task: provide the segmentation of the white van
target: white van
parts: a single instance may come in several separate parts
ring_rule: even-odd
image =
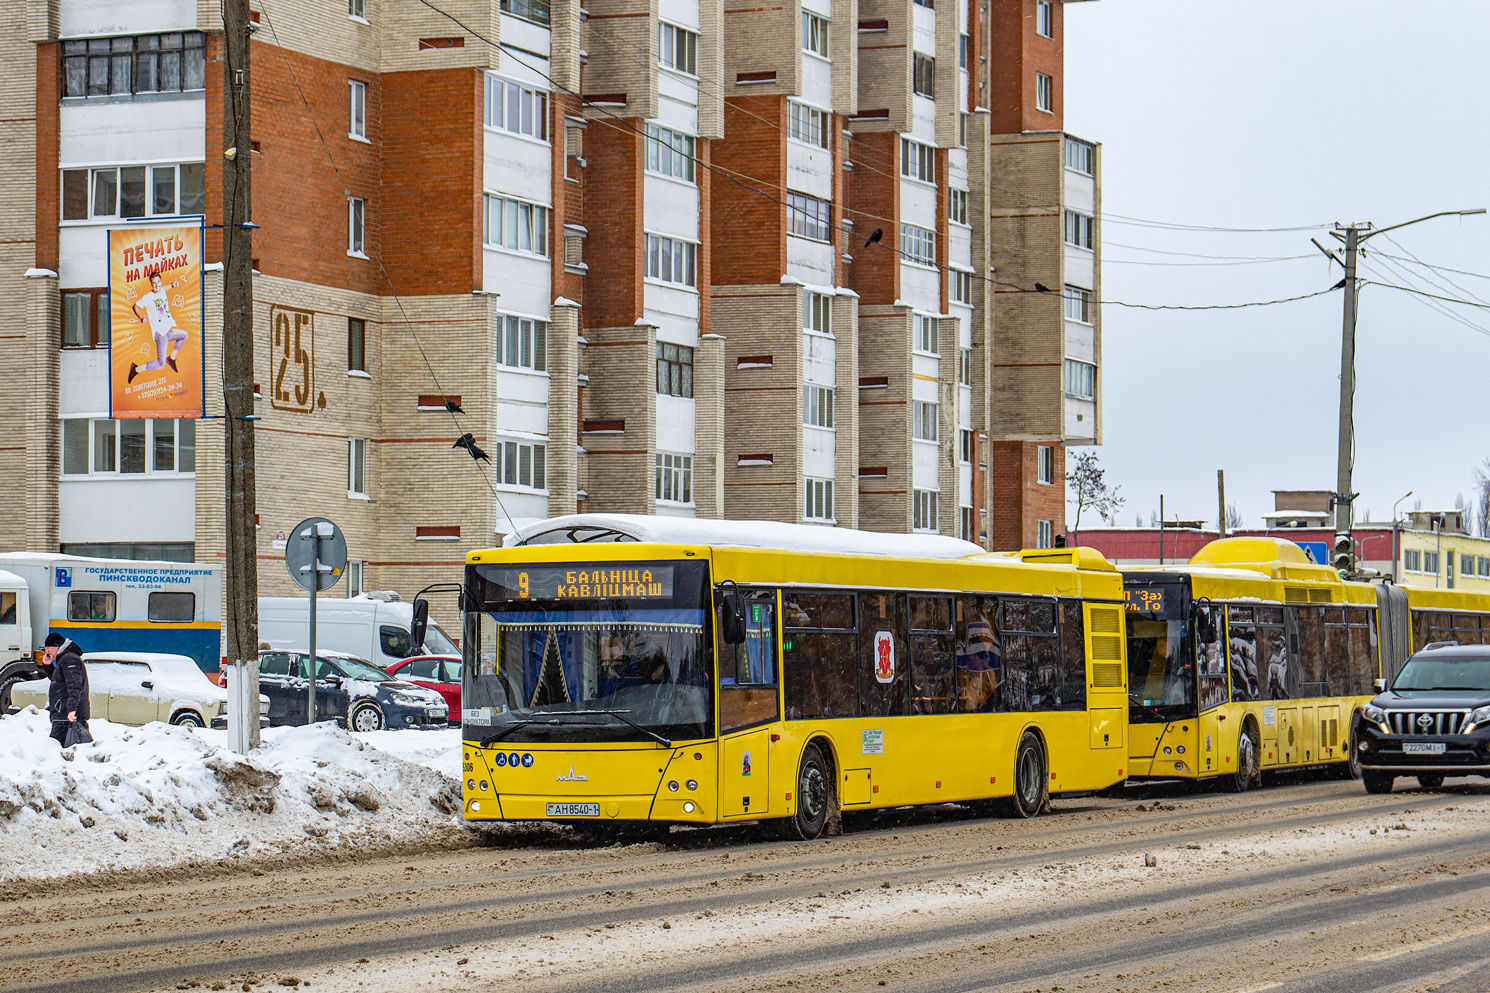
[[[369,661],[382,669],[410,656],[426,654],[459,654],[459,649],[435,622],[429,623],[422,646],[414,645],[412,638],[413,605],[399,600],[392,591],[380,591],[349,598],[317,597],[317,649],[343,653]],[[308,597],[260,597],[259,602],[259,638],[276,650],[308,650],[309,601]]]

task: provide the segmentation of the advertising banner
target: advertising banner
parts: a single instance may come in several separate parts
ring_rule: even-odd
[[[111,327],[110,374],[112,416],[116,418],[201,418],[204,380],[202,274],[203,231],[200,222],[169,225],[112,229],[108,233],[108,282]]]

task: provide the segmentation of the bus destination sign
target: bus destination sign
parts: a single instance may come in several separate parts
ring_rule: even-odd
[[[490,572],[490,578],[503,587],[516,599],[564,600],[617,598],[638,600],[671,598],[673,594],[673,567],[665,565],[621,566],[596,564],[549,567],[505,568]]]
[[[1146,615],[1162,615],[1165,610],[1165,594],[1163,590],[1158,588],[1148,588],[1144,589],[1127,589],[1124,593],[1126,604],[1126,609],[1130,612]]]

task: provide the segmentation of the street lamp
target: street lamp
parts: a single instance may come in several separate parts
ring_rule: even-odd
[[[1393,584],[1400,583],[1399,564],[1401,555],[1400,548],[1400,529],[1397,509],[1401,502],[1413,495],[1413,491],[1409,491],[1393,503],[1392,512],[1393,544],[1393,563],[1392,570]]]

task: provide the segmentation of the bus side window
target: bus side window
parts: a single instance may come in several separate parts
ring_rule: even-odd
[[[1229,656],[1231,691],[1231,700],[1238,702],[1249,702],[1259,698],[1259,675],[1256,632],[1252,607],[1228,607],[1229,615]]]
[[[794,593],[784,595],[785,690],[788,719],[858,716],[858,642],[854,619],[854,598],[852,594]]]
[[[1375,611],[1352,607],[1346,609],[1348,648],[1347,672],[1343,688],[1334,691],[1345,695],[1368,695],[1372,693],[1371,686],[1376,674]]]
[[[993,710],[996,700],[996,692],[1002,679],[1003,651],[994,621],[997,603],[993,596],[961,596],[956,603],[956,653],[957,679],[960,702],[959,710],[966,713]]]
[[[1202,711],[1213,708],[1227,702],[1225,647],[1223,640],[1222,608],[1213,606],[1196,606],[1197,622],[1195,628],[1197,633],[1198,709]],[[1203,642],[1200,638],[1200,634],[1211,634],[1211,640]]]
[[[911,702],[913,713],[953,713],[954,694],[953,655],[954,635],[951,618],[951,601],[950,597],[910,595],[909,600]]]
[[[1058,605],[1061,646],[1061,668],[1062,676],[1061,705],[1062,709],[1080,710],[1085,708],[1087,683],[1083,615],[1083,603],[1079,600],[1063,600]]]
[[[745,615],[745,641],[740,645],[721,645],[720,686],[721,734],[776,720],[778,715],[776,636],[776,592],[770,591],[743,591]]]
[[[1005,652],[1004,664],[1005,676],[1001,689],[1001,704],[998,709],[1007,712],[1021,712],[1055,710],[1060,708],[1060,662],[1055,607],[1052,601],[1017,598],[1001,598],[1000,632]]]
[[[1291,658],[1284,623],[1284,614],[1282,608],[1267,606],[1257,608],[1257,647],[1264,699],[1289,699],[1295,697],[1297,692],[1297,660]]]
[[[116,595],[112,592],[81,592],[75,591],[68,594],[67,616],[69,621],[113,622],[116,616]]]
[[[1301,606],[1293,608],[1296,612],[1299,637],[1298,665],[1300,674],[1298,696],[1306,698],[1326,695],[1325,639],[1324,634],[1324,608],[1316,606]]]
[[[905,672],[907,665],[903,612],[898,608],[904,595],[877,591],[859,593],[859,651],[857,689],[860,715],[867,717],[906,715],[909,711],[906,689],[907,683]]]

